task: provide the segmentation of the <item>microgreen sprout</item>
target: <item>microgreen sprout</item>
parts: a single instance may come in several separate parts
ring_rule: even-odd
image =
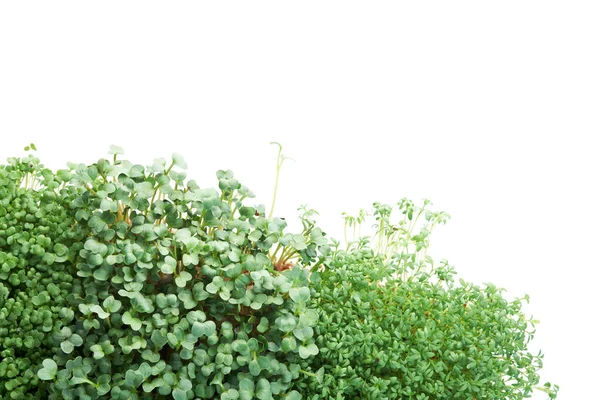
[[[527,347],[535,332],[534,327],[537,321],[524,315],[520,307],[527,297],[508,301],[502,295],[503,290],[489,283],[481,287],[462,280],[455,281],[456,270],[444,260],[436,264],[427,254],[431,234],[435,226],[446,223],[450,215],[444,212],[430,210],[431,203],[426,199],[421,207],[406,198],[392,206],[374,202],[372,212],[360,211],[356,217],[344,213],[346,249],[341,251],[339,243],[332,243],[332,253],[322,261],[322,268],[312,271],[311,282],[315,296],[311,297],[311,306],[320,312],[318,344],[321,351],[309,360],[303,371],[322,371],[323,376],[320,381],[304,374],[296,385],[310,399],[333,399],[341,393],[347,398],[375,399],[390,398],[422,399],[441,398],[469,399],[473,398],[518,399],[529,397],[533,390],[542,390],[552,399],[556,398],[558,386],[549,384],[540,387],[538,371],[542,366],[542,355],[529,354]],[[361,237],[357,232],[363,223],[372,223],[374,235]]]
[[[110,146],[111,160],[101,159],[90,165],[68,163],[68,168],[54,172],[44,169],[35,158],[12,159],[0,169],[0,268],[0,329],[7,329],[8,338],[0,338],[0,345],[7,357],[0,361],[0,397],[9,392],[29,398],[137,398],[144,393],[184,400],[193,392],[198,398],[300,398],[290,385],[300,374],[300,363],[317,353],[313,329],[319,316],[307,307],[310,296],[307,267],[315,263],[318,243],[327,244],[314,226],[310,211],[305,211],[303,234],[287,233],[284,219],[265,217],[264,207],[244,203],[254,194],[237,180],[231,171],[217,171],[218,189],[201,188],[193,181],[186,180],[186,161],[176,153],[169,163],[159,159],[148,168],[122,159],[123,148]],[[279,262],[294,264],[280,270],[268,256],[280,245]],[[286,157],[279,155],[278,169]]]
[[[254,195],[228,170],[216,171],[217,188],[203,188],[187,177],[187,164],[180,154],[143,166],[123,159],[124,149],[111,145],[108,158],[89,164],[68,163],[66,168],[52,172],[30,153],[21,158],[9,158],[0,169],[0,398],[21,399],[231,399],[283,400],[356,398],[375,399],[487,398],[516,400],[528,397],[535,388],[555,399],[559,386],[538,383],[543,354],[533,355],[527,349],[538,321],[526,316],[520,307],[529,297],[508,301],[494,284],[478,286],[459,278],[446,260],[436,263],[427,253],[433,228],[448,221],[448,213],[432,211],[426,199],[420,207],[406,198],[393,205],[374,203],[372,212],[362,210],[355,216],[344,214],[346,247],[328,239],[316,223],[317,212],[305,206],[300,207],[301,232],[288,232],[285,218],[273,217],[281,169],[285,158],[280,143],[273,198],[268,216],[263,205],[249,204]],[[375,234],[363,237],[361,227],[371,224]],[[37,150],[32,143],[24,151]]]

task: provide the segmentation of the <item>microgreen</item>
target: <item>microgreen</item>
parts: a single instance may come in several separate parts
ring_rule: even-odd
[[[110,146],[110,157],[89,165],[70,163],[58,172],[47,169],[31,153],[0,166],[0,398],[15,399],[261,399],[469,399],[474,398],[523,399],[536,388],[556,399],[557,385],[539,385],[538,371],[542,365],[542,354],[532,355],[527,349],[537,322],[523,314],[521,307],[526,298],[507,301],[502,290],[491,284],[480,286],[455,278],[456,270],[445,261],[436,264],[427,253],[432,230],[450,217],[445,212],[431,212],[429,200],[419,207],[406,198],[392,206],[374,202],[373,211],[344,216],[346,247],[329,240],[316,224],[317,211],[300,206],[301,232],[288,232],[285,218],[273,216],[283,157],[281,144],[278,149],[274,195],[268,216],[263,205],[249,204],[253,194],[228,170],[216,171],[216,188],[203,188],[188,178],[184,157],[175,153],[170,160],[157,159],[148,167],[122,159],[123,148]],[[372,223],[376,233],[370,238],[361,236],[361,225]],[[24,151],[36,151],[32,143]]]
[[[3,216],[10,224],[0,225],[1,264],[0,299],[4,299],[12,316],[0,324],[11,324],[11,339],[0,340],[4,349],[13,349],[48,342],[47,350],[29,355],[28,368],[8,357],[1,362],[9,369],[22,368],[35,373],[33,382],[10,380],[11,389],[22,385],[22,395],[36,393],[37,378],[42,382],[48,398],[137,398],[146,393],[186,400],[192,392],[199,398],[295,398],[298,393],[290,390],[292,380],[299,378],[299,362],[317,352],[313,328],[318,320],[310,318],[307,266],[316,260],[315,246],[323,235],[312,230],[312,237],[287,233],[282,219],[265,217],[263,207],[243,203],[254,195],[239,183],[231,171],[217,171],[218,190],[200,188],[194,181],[186,181],[186,161],[175,153],[170,163],[159,159],[148,168],[122,159],[123,149],[111,145],[111,160],[102,159],[92,165],[72,164],[56,174],[43,169],[34,158],[14,159],[0,170]],[[12,291],[23,290],[29,303],[16,303],[20,312],[34,313],[40,332],[17,337],[24,325],[12,320],[15,310]],[[26,269],[18,266],[21,258],[40,271],[34,285],[27,283]],[[272,263],[274,249],[279,246],[287,268],[280,269]],[[291,329],[279,329],[280,318],[292,319]],[[294,328],[301,329],[296,336],[289,336]],[[65,311],[61,314],[52,312],[56,306]],[[50,269],[48,263],[65,267]],[[52,355],[51,348],[61,349]]]
[[[524,315],[521,309],[523,299],[508,301],[502,296],[502,290],[491,284],[476,286],[461,279],[454,281],[456,271],[445,261],[436,264],[427,254],[431,232],[436,225],[446,223],[447,213],[430,211],[427,199],[421,207],[404,198],[394,206],[375,203],[372,212],[361,211],[356,218],[345,213],[347,246],[344,250],[337,244],[320,269],[314,269],[311,278],[313,295],[308,304],[319,311],[319,322],[316,327],[316,342],[321,351],[308,359],[303,367],[310,371],[323,370],[322,384],[304,373],[294,385],[310,399],[358,398],[365,399],[522,399],[530,396],[534,389],[542,390],[555,399],[558,387],[547,384],[540,387],[538,371],[542,366],[542,356],[529,353],[526,347],[533,337],[536,321]],[[361,224],[373,222],[375,233],[373,237],[357,237]]]
[[[45,398],[46,392],[42,380],[51,380],[56,376],[57,368],[56,363],[49,359],[57,349],[67,354],[82,345],[82,337],[64,329],[73,322],[74,314],[68,299],[77,287],[73,261],[81,245],[73,244],[83,237],[83,231],[70,223],[69,206],[74,197],[73,192],[65,189],[65,182],[62,177],[45,168],[35,156],[29,154],[22,158],[9,158],[6,165],[0,166],[0,398]],[[26,147],[26,151],[36,150],[36,146],[32,143]]]

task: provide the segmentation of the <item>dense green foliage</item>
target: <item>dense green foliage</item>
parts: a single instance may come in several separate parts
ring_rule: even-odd
[[[320,311],[320,319],[316,332],[320,353],[308,361],[314,370],[324,368],[323,384],[303,378],[297,385],[308,399],[416,399],[522,399],[528,396],[539,380],[537,372],[542,365],[542,356],[527,353],[527,344],[532,337],[534,322],[521,313],[522,298],[509,302],[503,298],[502,291],[491,284],[481,288],[463,281],[454,282],[455,270],[445,262],[437,265],[426,254],[432,229],[435,225],[446,222],[447,216],[444,212],[431,212],[425,206],[418,208],[410,201],[402,200],[396,209],[403,219],[392,224],[392,207],[375,203],[375,213],[377,230],[372,246],[364,239],[352,244],[345,250],[336,249],[320,271],[314,271],[312,306]],[[358,218],[346,218],[352,229],[369,214],[362,212]],[[548,392],[554,399],[556,389],[548,385],[537,388]],[[420,230],[415,229],[422,215],[427,221]]]
[[[8,164],[0,167],[0,398],[44,398],[43,391],[39,390],[36,372],[44,359],[54,355],[56,348],[51,336],[72,320],[73,311],[66,299],[73,289],[74,276],[72,264],[77,252],[71,248],[71,244],[80,241],[83,236],[77,228],[73,227],[68,216],[69,195],[58,196],[56,192],[60,182],[49,170],[43,168],[35,157],[29,156],[22,159],[9,158]]]
[[[113,145],[110,160],[102,159],[92,165],[72,164],[56,173],[44,168],[36,157],[11,158],[0,169],[0,399],[264,399],[523,399],[536,387],[555,398],[557,387],[537,387],[542,356],[527,352],[535,322],[522,314],[522,298],[509,302],[494,285],[479,287],[453,278],[455,271],[445,261],[438,265],[427,255],[431,230],[449,217],[403,199],[395,209],[375,202],[373,215],[361,212],[357,218],[346,216],[348,247],[329,241],[315,225],[313,210],[302,209],[302,233],[287,233],[285,219],[273,217],[263,207],[246,204],[253,194],[228,171],[217,171],[218,189],[204,189],[185,177],[186,162],[175,153],[170,163],[161,158],[146,167],[118,159],[123,150]],[[361,238],[359,227],[371,216],[378,230],[372,239]],[[277,178],[283,161],[280,148],[277,165]],[[394,212],[402,218],[393,223]],[[422,216],[427,222],[418,230]]]
[[[90,166],[72,164],[47,179],[36,180],[36,188],[16,188],[24,181],[7,166],[2,174],[15,178],[4,188],[23,193],[5,215],[15,220],[13,225],[28,221],[37,226],[28,234],[6,226],[10,238],[2,247],[7,271],[2,276],[10,286],[3,289],[4,313],[11,316],[3,321],[10,333],[2,344],[6,347],[34,348],[31,354],[2,359],[8,376],[37,383],[30,366],[38,368],[37,377],[49,383],[43,387],[52,399],[103,398],[126,399],[163,397],[176,399],[199,398],[244,399],[301,398],[289,385],[301,374],[299,362],[318,353],[312,329],[319,315],[306,307],[310,295],[305,264],[311,264],[317,255],[317,247],[328,250],[323,234],[305,218],[305,232],[294,235],[284,232],[285,220],[265,217],[262,207],[245,206],[242,200],[253,195],[227,171],[218,171],[219,190],[199,188],[193,181],[185,182],[184,161],[176,154],[169,166],[161,159],[148,168],[117,160],[118,148],[112,161],[101,160]],[[54,235],[62,234],[60,229],[27,245],[13,243],[38,231],[47,233],[48,222],[29,219],[28,214],[36,214],[43,197],[63,200],[63,206],[53,218],[70,233],[66,242],[73,277],[53,267],[55,281],[26,279],[26,265],[19,265],[18,273],[10,270],[14,265],[26,261],[42,270],[66,260],[65,248]],[[23,329],[23,315],[14,312],[35,313],[35,321],[47,335],[42,336]],[[12,306],[19,290],[26,292],[25,302]],[[31,157],[24,160],[10,160],[18,169],[32,161]],[[37,348],[43,339],[51,351],[40,352]],[[38,307],[52,300],[50,311]],[[295,266],[273,264],[294,260]],[[17,254],[4,255],[5,246]],[[62,280],[72,283],[56,285]]]

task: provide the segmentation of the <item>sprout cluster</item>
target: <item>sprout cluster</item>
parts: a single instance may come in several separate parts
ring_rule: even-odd
[[[0,166],[0,398],[14,399],[27,398],[45,398],[44,391],[38,387],[38,377],[36,373],[43,360],[54,355],[57,343],[52,339],[62,328],[72,322],[74,313],[68,301],[76,280],[73,264],[77,254],[72,245],[83,238],[83,231],[73,225],[68,214],[69,192],[59,189],[63,181],[41,165],[38,159],[30,155],[22,159],[10,158],[7,165]]]
[[[175,154],[171,164],[159,159],[149,168],[116,159],[121,150],[113,146],[114,158],[89,165],[73,164],[55,174],[44,171],[32,157],[11,161],[1,171],[2,201],[0,297],[2,361],[0,375],[5,392],[18,399],[17,393],[37,393],[38,398],[63,399],[143,399],[147,398],[300,399],[299,393],[290,388],[301,373],[300,362],[318,353],[313,329],[319,317],[316,311],[306,307],[310,299],[306,266],[314,262],[320,249],[328,251],[324,237],[307,216],[305,232],[294,235],[284,232],[287,223],[281,218],[266,218],[264,209],[243,204],[253,194],[228,171],[217,172],[219,190],[200,188],[194,181],[186,181],[185,162]],[[282,254],[294,256],[295,264],[277,269],[274,261]],[[27,175],[34,186],[22,186]],[[34,387],[43,388],[43,397]]]
[[[359,217],[345,217],[350,231],[365,220],[367,215],[373,215],[377,232],[372,243],[364,239],[350,244],[347,249],[335,249],[312,278],[314,293],[310,305],[319,311],[320,319],[315,330],[320,353],[309,360],[307,370],[323,371],[322,384],[304,376],[295,384],[307,399],[370,399],[374,400],[409,399],[419,400],[440,399],[505,399],[515,400],[530,397],[534,388],[544,391],[555,399],[558,387],[538,386],[539,378],[537,371],[542,367],[542,354],[533,355],[526,350],[533,335],[535,321],[526,317],[521,310],[522,298],[510,302],[502,297],[502,290],[491,284],[480,287],[454,278],[455,270],[445,261],[437,264],[426,254],[432,229],[447,220],[448,214],[429,211],[427,200],[421,208],[404,199],[394,207],[375,203],[373,213],[360,212]],[[397,222],[393,215],[401,215]]]
[[[123,150],[113,145],[110,158],[88,165],[71,163],[56,173],[45,168],[36,157],[9,158],[6,165],[0,165],[0,399],[94,400],[197,399],[245,400],[356,399],[524,399],[537,387],[555,398],[558,386],[537,386],[543,357],[526,351],[536,323],[521,312],[522,298],[509,303],[491,283],[482,288],[454,278],[455,272],[445,261],[437,265],[427,254],[431,230],[449,217],[404,199],[395,206],[375,203],[373,213],[361,211],[357,217],[345,216],[347,247],[327,240],[312,218],[317,212],[301,207],[302,232],[287,233],[285,220],[266,213],[263,206],[247,204],[253,194],[228,171],[217,171],[218,189],[203,188],[185,176],[187,165],[179,154],[144,167],[119,158]],[[372,216],[376,232],[371,240],[360,236],[360,226]],[[284,159],[279,148],[277,178]]]

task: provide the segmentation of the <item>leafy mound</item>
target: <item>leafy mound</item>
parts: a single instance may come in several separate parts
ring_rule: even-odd
[[[433,227],[446,221],[448,215],[402,199],[395,208],[376,203],[373,215],[378,232],[371,241],[360,237],[360,227],[370,215],[363,211],[356,217],[346,216],[347,230],[353,240],[344,251],[337,242],[329,243],[313,219],[314,211],[303,209],[301,234],[286,233],[286,220],[265,215],[264,207],[245,204],[254,195],[236,180],[231,171],[217,171],[218,189],[205,189],[186,179],[184,160],[176,154],[168,164],[163,158],[146,167],[117,159],[122,149],[111,147],[112,160],[102,159],[92,165],[68,164],[68,168],[53,172],[43,167],[35,157],[11,158],[0,170],[0,399],[243,399],[416,399],[527,398],[535,387],[555,398],[558,386],[537,386],[543,357],[526,351],[536,323],[521,312],[523,298],[508,302],[494,285],[479,287],[453,278],[456,271],[445,262],[436,265],[427,252]],[[279,149],[276,182],[284,159]],[[422,216],[427,222],[417,231]],[[393,223],[397,211],[402,219]]]
[[[533,336],[533,322],[521,312],[522,298],[509,302],[503,298],[501,290],[490,284],[481,287],[452,279],[455,272],[445,261],[436,266],[426,254],[433,225],[446,222],[447,214],[430,212],[425,206],[419,209],[404,199],[397,207],[404,219],[394,225],[391,221],[392,207],[377,204],[375,213],[378,230],[373,250],[364,239],[345,250],[334,251],[322,270],[314,272],[311,306],[319,310],[320,318],[316,331],[320,353],[308,361],[310,370],[324,369],[323,384],[304,377],[296,384],[307,399],[481,399],[521,399],[528,397],[539,380],[537,372],[542,365],[542,355],[534,356],[527,351],[527,344]],[[418,219],[422,214],[428,221],[419,232],[414,233]],[[556,389],[548,385],[539,388],[556,398]],[[364,219],[366,212],[357,218],[348,218],[351,226]]]
[[[317,247],[326,243],[322,233],[307,221],[305,233],[294,235],[284,232],[285,220],[265,217],[263,207],[245,206],[243,200],[253,195],[227,171],[218,171],[219,190],[199,188],[193,181],[185,182],[185,162],[176,154],[169,166],[161,159],[148,168],[117,159],[118,148],[113,148],[113,161],[101,160],[92,165],[72,164],[54,175],[44,170],[48,179],[38,181],[39,189],[13,189],[24,193],[13,201],[32,209],[26,212],[16,208],[9,209],[14,226],[38,211],[34,203],[44,204],[44,197],[61,200],[52,221],[70,232],[64,246],[59,245],[61,229],[52,229],[52,236],[38,244],[17,244],[2,242],[21,254],[4,256],[6,265],[23,263],[31,252],[29,263],[50,274],[39,288],[24,282],[28,271],[23,264],[18,272],[2,272],[12,291],[19,287],[27,293],[28,302],[13,307],[15,292],[4,293],[11,317],[6,320],[10,334],[2,341],[5,348],[14,347],[22,336],[30,337],[21,345],[33,349],[16,361],[6,361],[10,371],[2,376],[32,379],[30,388],[38,383],[32,369],[37,368],[37,377],[45,381],[46,399],[68,399],[205,398],[238,399],[300,399],[299,393],[289,388],[301,373],[299,362],[318,353],[312,333],[319,314],[306,307],[310,295],[306,271],[302,266],[311,264],[317,255]],[[35,321],[52,334],[45,339],[53,351],[36,350],[43,337],[22,334],[24,316],[38,308]],[[47,264],[65,261],[67,247],[73,277],[63,276],[58,269],[48,270]],[[273,262],[293,259],[296,265],[277,265]],[[38,307],[51,300],[56,303],[48,310]],[[44,248],[53,245],[55,254],[43,253]],[[52,277],[71,282],[57,284]],[[24,362],[29,368],[27,374],[22,373]]]

